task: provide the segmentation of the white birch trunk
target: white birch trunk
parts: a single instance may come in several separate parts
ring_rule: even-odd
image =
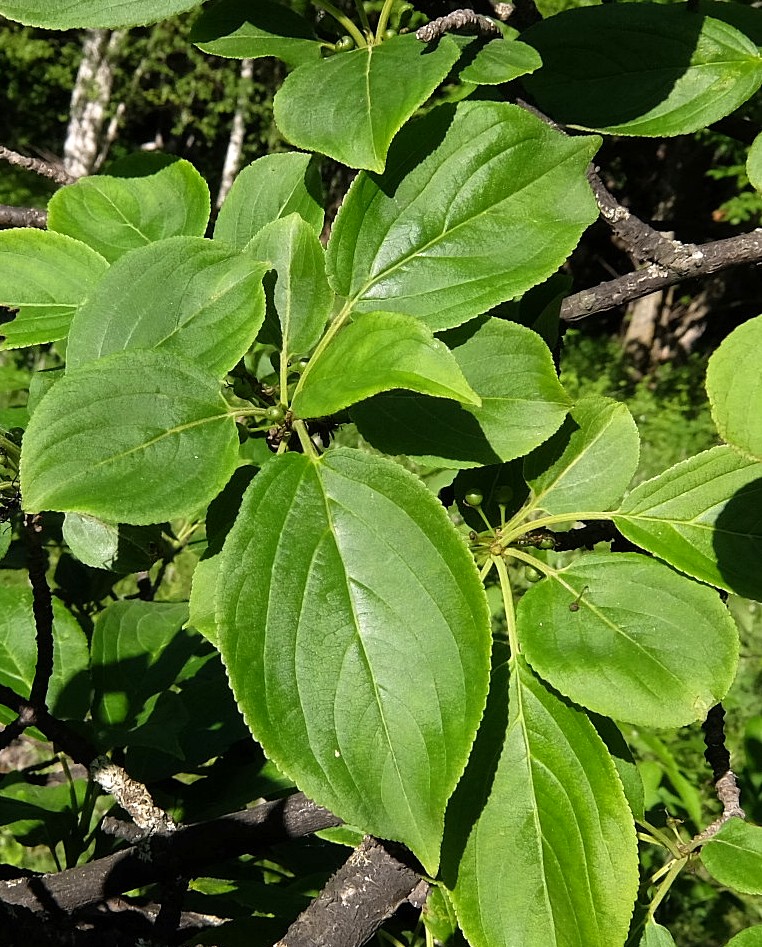
[[[245,124],[244,119],[245,107],[251,91],[251,81],[253,77],[253,59],[243,59],[241,66],[239,87],[235,112],[233,118],[229,142],[224,162],[219,190],[217,196],[216,203],[217,209],[221,206],[231,186],[240,167],[245,134]]]
[[[87,30],[83,38],[82,55],[71,97],[70,118],[64,145],[64,168],[71,176],[80,177],[90,173],[98,155],[101,135],[111,94],[115,61],[126,31],[93,30]]]

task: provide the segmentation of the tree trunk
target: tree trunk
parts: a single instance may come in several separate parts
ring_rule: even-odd
[[[82,56],[71,97],[70,118],[64,145],[64,168],[70,174],[79,178],[90,173],[98,155],[101,135],[111,94],[115,62],[126,33],[124,30],[116,31],[94,29],[85,31],[82,47]]]
[[[254,59],[242,59],[236,108],[233,118],[229,142],[224,162],[219,190],[216,201],[217,209],[221,206],[231,186],[240,167],[245,135],[245,111],[251,92]]]

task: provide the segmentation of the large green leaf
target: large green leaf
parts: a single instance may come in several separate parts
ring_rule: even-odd
[[[48,229],[69,235],[87,244],[111,263],[123,254],[155,241],[174,236],[203,236],[210,212],[209,190],[203,178],[188,161],[177,160],[153,174],[139,177],[87,177],[57,191],[48,203]]]
[[[639,436],[630,412],[625,405],[611,399],[594,396],[583,399],[575,405],[559,431],[527,457],[524,466],[525,476],[532,489],[532,506],[552,514],[612,509],[618,505],[637,467],[639,455]]]
[[[156,349],[182,356],[220,377],[237,363],[250,346],[264,318],[265,300],[262,279],[270,265],[258,261],[251,255],[199,237],[173,237],[136,250],[117,261],[77,313],[72,323],[67,349],[67,370],[75,369],[93,360],[115,352],[140,349]]]
[[[680,570],[700,580],[746,597],[762,600],[762,570],[758,567],[762,550],[762,464],[745,458],[730,447],[722,446],[701,453],[674,466],[655,478],[639,485],[626,497],[614,519],[616,525],[629,540],[664,559]]]
[[[262,156],[242,170],[236,178],[222,205],[215,224],[214,238],[225,241],[240,249],[244,248],[255,234],[267,224],[296,212],[320,235],[323,226],[322,187],[317,163],[310,155],[294,152]]]
[[[388,148],[399,129],[427,99],[449,72],[459,56],[458,46],[446,36],[434,47],[423,46],[413,34],[395,37],[379,45],[365,46],[315,63],[304,65],[289,75],[274,98],[274,117],[282,134],[297,147],[325,154],[349,166],[381,172],[385,167]]]
[[[2,325],[2,333],[5,337],[4,348],[17,348],[59,340],[67,336],[73,313],[109,269],[106,260],[82,242],[60,234],[34,229],[10,229],[0,233],[0,305],[20,309],[15,321]]]
[[[636,3],[569,10],[538,23],[522,34],[522,41],[536,47],[544,66],[523,81],[542,109],[557,121],[614,134],[655,136],[687,134],[729,115],[762,85],[762,58],[753,41],[728,24],[687,9],[683,4]]]
[[[316,461],[295,453],[274,458],[255,478],[223,550],[217,590],[218,642],[236,698],[252,731],[270,758],[312,798],[346,821],[376,835],[405,842],[432,874],[437,868],[446,802],[463,770],[484,705],[488,680],[490,633],[486,600],[472,559],[441,505],[419,480],[392,461],[349,449],[336,449]]]
[[[762,461],[762,373],[760,369],[760,354],[762,350],[762,315],[744,323],[735,329],[721,344],[711,357],[707,368],[706,385],[711,404],[713,418],[723,439],[755,459]]]
[[[523,456],[557,431],[571,404],[557,378],[550,352],[538,335],[523,326],[497,319],[476,320],[445,337],[469,385],[481,397],[481,407],[462,406],[440,399],[395,393],[379,395],[353,408],[352,415],[363,436],[378,449],[390,454],[402,454],[423,459],[432,466],[467,467],[483,464],[493,464]]]
[[[349,299],[356,311],[393,310],[420,317],[434,330],[455,326],[524,291],[545,279],[561,265],[598,212],[584,172],[600,141],[597,137],[565,137],[519,107],[505,103],[478,101],[440,107],[404,129],[390,151],[385,175],[361,174],[355,179],[340,210],[328,246],[328,276],[337,293]]]
[[[750,824],[740,819],[735,818],[728,821],[701,849],[701,859],[708,872],[721,884],[731,889],[747,894],[757,895],[762,894],[762,827]]]
[[[740,932],[733,937],[727,943],[726,947],[762,947],[762,925],[756,925]]]
[[[54,667],[46,697],[47,707],[59,718],[82,719],[89,708],[90,688],[88,669],[89,657],[87,640],[77,621],[62,604],[53,600]],[[27,588],[0,587],[0,683],[11,688],[23,697],[29,697],[37,662],[36,629],[31,590]],[[8,708],[0,708],[0,720],[6,724],[16,716]]]
[[[377,312],[358,315],[350,325],[342,329],[328,347],[317,357],[311,360],[301,378],[292,403],[293,410],[299,417],[317,417],[329,415],[380,392],[395,389],[408,389],[437,397],[453,399],[471,406],[480,406],[481,400],[467,382],[452,352],[417,319],[398,313]]]
[[[22,451],[20,478],[25,509],[31,512],[47,509],[85,513],[113,522],[147,524],[196,513],[218,493],[235,469],[238,457],[238,440],[235,425],[214,377],[179,358],[162,352],[132,351],[108,356],[65,375],[39,404],[27,428]]]
[[[469,61],[459,71],[459,77],[462,81],[490,85],[508,82],[520,76],[533,72],[541,66],[542,62],[536,50],[524,43],[506,38],[502,40],[494,40],[479,48],[472,55],[470,49],[466,54]]]
[[[262,0],[252,3],[247,0],[218,0],[214,3],[207,4],[191,30],[190,40],[205,52],[228,58],[257,58],[270,56],[279,58],[291,67],[321,59],[321,45],[308,21],[284,4]]]
[[[520,657],[514,663],[507,689],[509,721],[507,731],[500,720],[506,698],[505,665],[494,673],[488,710],[466,773],[447,812],[447,829],[442,868],[464,933],[471,947],[547,947],[552,943],[570,947],[620,947],[624,944],[638,885],[635,827],[612,761],[589,719],[538,680]],[[496,748],[503,747],[496,766]]]
[[[649,919],[643,931],[643,934],[639,942],[639,947],[676,947],[675,942],[668,930],[651,919]]]
[[[308,354],[319,339],[332,311],[334,295],[326,279],[324,251],[313,229],[295,212],[286,217],[275,220],[261,229],[247,246],[247,253],[253,258],[267,260],[275,272],[266,279],[268,310],[266,323],[258,338],[276,345],[285,359]]]
[[[62,528],[63,537],[73,555],[81,562],[94,568],[125,574],[148,570],[158,560],[162,545],[161,528],[157,525],[146,527],[139,527],[105,522],[94,517],[76,513],[67,513]]]
[[[641,554],[604,554],[586,555],[528,590],[520,601],[517,613],[518,632],[523,652],[534,670],[576,703],[617,720],[649,727],[678,727],[705,717],[708,710],[725,696],[734,678],[738,659],[738,634],[733,620],[715,592],[680,575],[663,564]]]
[[[77,28],[111,28],[143,25],[161,20],[189,10],[198,5],[198,0],[69,0],[65,3],[51,3],[47,0],[0,0],[0,15],[28,25],[57,30],[67,30]]]

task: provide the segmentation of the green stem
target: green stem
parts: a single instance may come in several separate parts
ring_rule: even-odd
[[[380,13],[375,36],[375,42],[378,43],[382,42],[384,34],[387,28],[390,15],[396,0],[385,0],[384,4]]]
[[[347,321],[351,312],[351,305],[347,302],[332,322],[323,336],[320,340],[311,356],[308,364],[301,376],[294,392],[294,400],[301,389],[304,383],[305,378],[308,377],[312,365],[316,363],[323,352],[328,346],[338,332],[344,325]]]
[[[668,835],[658,828],[642,820],[638,820],[637,824],[643,827],[649,834],[652,840],[661,845],[670,852],[674,859],[678,859],[683,857],[683,853],[679,850],[674,842]]]
[[[318,459],[318,455],[314,445],[311,440],[308,433],[305,422],[299,419],[294,421],[293,428],[296,432],[299,438],[304,454],[314,460]]]
[[[483,583],[491,570],[493,563],[493,559],[489,558],[480,571],[479,576],[480,581]]]
[[[493,557],[492,561],[494,561],[498,572],[505,613],[511,656],[514,657],[519,654],[520,650],[517,632],[515,614],[512,591],[510,585],[510,581],[505,561],[502,557]]]
[[[361,25],[365,34],[368,38],[372,37],[372,32],[364,6],[363,0],[355,0],[355,5]]]
[[[649,907],[647,914],[647,920],[653,920],[656,911],[663,900],[666,896],[671,886],[687,863],[687,856],[683,857],[674,861],[666,877],[659,887]]]
[[[592,511],[578,511],[580,512],[557,514],[543,517],[518,525],[519,516],[514,517],[503,532],[503,544],[507,546],[517,538],[533,530],[562,523],[593,520],[611,520],[614,514],[610,512]],[[524,511],[520,511],[523,519]]]
[[[546,577],[550,577],[556,575],[558,571],[530,554],[518,549],[514,547],[510,547],[505,550],[506,554],[531,566],[543,573]]]
[[[0,433],[0,448],[2,448],[6,454],[9,460],[17,466],[20,456],[20,447],[12,441]]]
[[[322,9],[336,20],[354,39],[358,47],[365,47],[368,45],[365,37],[363,34],[352,21],[328,0],[313,0],[316,6]]]
[[[279,400],[280,404],[287,410],[288,406],[288,360],[286,356],[286,352],[282,350],[281,354],[279,368],[279,386],[280,384]]]

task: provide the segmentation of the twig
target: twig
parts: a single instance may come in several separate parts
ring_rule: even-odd
[[[40,730],[46,737],[76,762],[88,766],[97,755],[97,749],[88,739],[69,726],[53,717],[46,709],[36,707],[27,699],[22,697],[6,685],[0,685],[0,703],[14,710],[20,717],[24,716],[27,721],[26,726],[33,726]]]
[[[705,759],[712,769],[715,790],[724,810],[721,815],[688,843],[687,849],[691,851],[711,838],[732,818],[746,819],[746,815],[740,804],[740,792],[735,775],[730,768],[730,755],[725,745],[724,722],[725,711],[721,703],[711,708],[703,725],[705,745]]]
[[[449,32],[464,32],[481,36],[502,37],[502,33],[497,25],[488,17],[476,13],[470,9],[459,9],[438,18],[419,28],[416,32],[416,38],[423,43],[428,43],[439,39]]]
[[[52,595],[46,576],[46,563],[41,541],[42,519],[40,514],[26,514],[23,523],[23,534],[26,545],[28,569],[33,596],[32,604],[35,623],[37,654],[34,676],[28,701],[17,709],[18,718],[0,732],[0,750],[4,749],[26,729],[36,723],[40,715],[47,712],[46,696],[53,670],[54,657]]]
[[[17,207],[6,205],[0,205],[0,227],[31,227],[41,229],[45,229],[47,225],[47,212],[36,208],[21,207]]]
[[[77,179],[64,170],[61,166],[38,159],[27,157],[0,145],[0,158],[15,166],[18,166],[50,179],[61,185],[73,184]]]
[[[90,765],[90,775],[106,792],[111,794],[122,808],[129,814],[138,828],[143,829],[146,835],[165,835],[176,831],[177,825],[167,813],[155,804],[147,788],[141,783],[131,778],[124,769],[104,756],[97,756]]]
[[[682,244],[675,241],[676,255],[668,268],[659,264],[652,264],[644,268],[571,295],[561,304],[560,317],[567,322],[575,322],[650,294],[655,291],[678,283],[687,278],[707,276],[736,265],[762,262],[762,228],[749,233],[700,245]]]
[[[27,561],[30,582],[33,594],[33,610],[36,632],[37,655],[34,678],[31,688],[29,702],[38,709],[47,710],[46,698],[53,667],[54,652],[52,594],[46,578],[46,562],[41,540],[42,526],[42,514],[26,514],[23,521],[25,542],[27,547]]]
[[[153,835],[128,848],[80,866],[52,874],[0,882],[0,903],[30,909],[35,912],[50,912],[52,908],[69,913],[139,887],[159,881],[176,878],[180,865],[189,878],[214,862],[261,850],[271,844],[305,836],[319,830],[340,825],[340,820],[327,810],[310,801],[300,792],[281,800],[264,803],[256,807],[205,822],[180,827],[170,835]]]
[[[615,199],[603,183],[594,166],[590,165],[587,171],[587,177],[599,208],[600,214],[616,235],[623,241],[634,260],[639,263],[648,262],[660,264],[668,269],[684,250],[695,250],[695,247],[671,240],[637,217]]]
[[[418,907],[423,903],[428,889],[415,870],[398,859],[388,847],[367,836],[345,863],[329,881],[321,893],[296,920],[275,947],[360,947],[368,941],[386,919],[414,894]]]

